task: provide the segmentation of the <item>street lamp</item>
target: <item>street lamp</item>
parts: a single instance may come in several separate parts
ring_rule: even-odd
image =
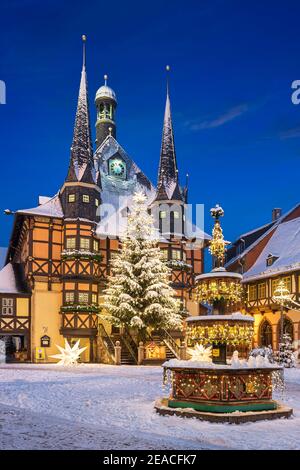
[[[280,317],[280,341],[282,344],[283,340],[283,310],[286,305],[290,300],[291,302],[291,294],[289,290],[286,286],[285,282],[281,279],[282,280],[279,280],[278,284],[274,291],[272,299],[274,302],[279,304],[281,308],[280,309],[281,316]]]

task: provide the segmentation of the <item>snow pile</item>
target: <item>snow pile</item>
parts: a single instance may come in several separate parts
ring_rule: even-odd
[[[171,368],[204,369],[223,369],[227,370],[238,369],[254,369],[269,368],[273,369],[276,368],[281,369],[281,367],[276,364],[271,364],[268,359],[268,357],[258,356],[254,357],[250,356],[248,360],[243,359],[239,359],[237,351],[235,351],[230,364],[216,364],[211,362],[205,361],[183,360],[173,359],[166,361],[163,365],[164,368]]]
[[[286,390],[285,403],[294,409],[294,417],[287,420],[283,419],[236,425],[213,423],[192,419],[184,419],[174,416],[159,416],[154,409],[154,403],[157,398],[163,396],[161,367],[129,366],[108,366],[97,364],[84,364],[74,368],[62,368],[56,365],[18,364],[0,365],[0,410],[1,418],[0,449],[55,449],[134,450],[139,449],[154,450],[158,449],[183,450],[189,449],[258,450],[283,449],[300,450],[300,368],[285,369]]]

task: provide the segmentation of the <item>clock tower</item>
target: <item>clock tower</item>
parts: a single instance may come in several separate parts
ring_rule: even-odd
[[[96,111],[97,115],[96,122],[96,148],[98,148],[106,138],[109,134],[116,138],[115,112],[117,105],[117,101],[115,92],[107,85],[107,75],[104,75],[104,85],[99,88],[96,93],[95,99]]]

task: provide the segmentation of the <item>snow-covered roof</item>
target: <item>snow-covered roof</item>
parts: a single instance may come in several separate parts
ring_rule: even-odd
[[[0,272],[0,292],[10,294],[27,293],[27,290],[22,280],[21,266],[17,264],[8,263]]]
[[[238,273],[234,272],[230,272],[222,269],[216,269],[208,273],[204,273],[199,275],[196,277],[196,281],[198,280],[202,280],[208,278],[219,278],[224,277],[231,278],[242,279],[242,275]]]
[[[116,95],[113,89],[110,87],[106,85],[103,85],[97,90],[95,98],[95,101],[101,98],[108,98],[112,99],[116,102],[117,102]]]
[[[4,266],[7,252],[7,248],[5,247],[0,247],[0,268],[1,270]]]
[[[234,257],[230,259],[229,259],[227,263],[225,263],[225,267],[230,265],[236,261],[242,258],[249,252],[268,235],[278,226],[282,223],[284,219],[292,213],[295,209],[299,207],[300,204],[297,204],[297,205],[277,219],[274,223],[271,223],[270,227],[260,236],[243,251]],[[260,227],[260,228],[256,230],[258,231],[264,227]],[[243,235],[239,237],[239,239],[244,237],[243,236]],[[256,231],[252,230],[252,233]],[[245,237],[247,235],[245,234],[244,234]]]
[[[288,221],[278,225],[274,233],[254,264],[243,276],[243,281],[253,280],[257,278],[262,278],[276,275],[281,273],[300,269],[300,217]],[[271,266],[267,267],[266,264],[266,259],[271,254],[278,257]]]
[[[248,236],[256,232],[258,232],[263,229],[268,227],[269,226],[274,225],[276,221],[271,221],[261,226],[244,233],[240,235],[238,240],[243,239],[243,238]]]
[[[45,216],[61,218],[64,216],[60,200],[58,194],[55,195],[55,196],[45,202],[34,208],[19,210],[18,209],[17,214],[29,214],[41,216]]]

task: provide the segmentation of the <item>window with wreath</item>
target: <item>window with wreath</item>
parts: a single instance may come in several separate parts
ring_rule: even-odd
[[[2,301],[2,315],[13,315],[13,298],[3,298]]]

